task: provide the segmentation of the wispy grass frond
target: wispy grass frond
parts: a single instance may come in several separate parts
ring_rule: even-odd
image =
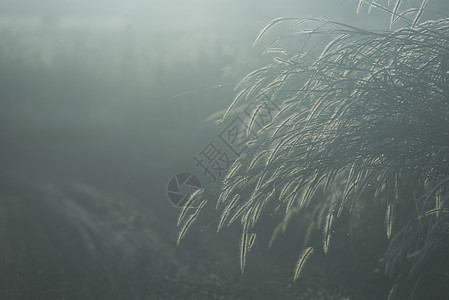
[[[299,277],[304,266],[306,262],[310,257],[313,254],[314,250],[312,247],[307,247],[302,253],[296,264],[294,275],[294,281],[296,281]]]
[[[357,13],[361,13],[360,12],[364,4],[368,7],[368,13],[371,13],[373,9],[377,9],[390,15],[390,30],[393,24],[400,20],[405,22],[408,26],[415,27],[419,23],[423,13],[428,3],[428,0],[423,0],[418,8],[414,7],[406,9],[401,9],[402,0],[391,0],[385,1],[387,5],[383,5],[376,0],[360,0],[357,9]],[[413,14],[410,18],[405,16]]]
[[[330,212],[329,212],[326,218],[326,222],[324,227],[323,244],[324,252],[326,253],[328,252],[330,240],[332,232],[332,228],[334,217],[334,212],[332,211]]]
[[[260,153],[257,149],[272,149],[264,167],[252,162],[244,175],[256,179],[276,173],[275,179],[263,185],[252,187],[258,194],[269,195],[274,185],[283,193],[276,192],[273,197],[266,197],[265,201],[287,201],[286,191],[293,187],[304,192],[302,202],[306,207],[320,187],[334,182],[336,174],[348,174],[344,195],[336,202],[337,208],[350,209],[363,193],[373,190],[387,209],[387,235],[393,235],[393,207],[401,208],[400,198],[411,197],[407,189],[411,187],[424,192],[434,185],[440,177],[449,174],[446,148],[449,144],[449,110],[447,81],[449,69],[449,51],[448,20],[441,20],[386,33],[369,33],[359,30],[344,29],[344,33],[334,38],[318,59],[311,59],[312,55],[293,55],[287,59],[288,64],[275,64],[266,70],[265,78],[273,78],[273,74],[285,74],[286,78],[280,86],[273,86],[273,94],[284,95],[275,99],[283,104],[291,106],[276,117],[278,126],[273,126],[273,131],[259,139],[255,153]],[[434,208],[424,205],[420,210],[424,212]],[[341,33],[341,29],[333,29],[328,31],[336,34]],[[281,92],[295,90],[293,95]],[[250,185],[244,185],[244,190],[252,189]],[[413,221],[417,212],[412,209]],[[248,150],[247,156],[251,158],[252,152]],[[433,201],[423,201],[428,205]]]
[[[194,222],[197,218],[199,214],[204,207],[207,203],[207,199],[203,199],[193,213],[189,214],[185,214],[182,220],[180,227],[181,228],[179,234],[178,233],[177,245],[179,245],[182,239],[183,238],[190,227]],[[184,206],[187,207],[189,206]]]
[[[428,0],[423,0],[420,7],[417,12],[413,21],[413,27],[417,25],[428,2]]]
[[[260,41],[263,36],[270,28],[279,23],[292,20],[300,20],[300,18],[295,18],[283,17],[279,17],[281,18],[277,18],[271,21],[260,31],[253,44],[254,45],[255,45]]]
[[[243,229],[241,238],[240,253],[240,260],[241,272],[243,273],[245,268],[246,260],[246,256],[248,251],[249,245],[249,233],[248,231],[249,223],[247,220],[243,225]]]
[[[235,162],[222,184],[217,207],[222,213],[219,228],[240,221],[243,227],[241,242],[241,266],[243,270],[250,243],[249,238],[263,210],[274,210],[286,205],[286,220],[295,212],[319,206],[310,210],[323,235],[323,249],[327,252],[331,239],[332,225],[343,215],[357,216],[359,207],[369,202],[385,208],[386,233],[391,242],[384,259],[385,270],[391,276],[404,272],[403,265],[407,263],[406,273],[415,274],[440,246],[449,242],[449,106],[449,19],[419,23],[420,12],[427,5],[425,0],[411,24],[396,31],[373,32],[340,23],[321,20],[307,20],[309,25],[316,24],[308,34],[317,36],[326,43],[318,53],[307,48],[300,52],[282,56],[271,64],[248,75],[239,85],[240,92],[224,117],[238,112],[236,101],[250,102],[255,107],[265,101],[275,102],[281,109],[272,122],[259,131],[257,139]],[[256,44],[271,27],[281,22],[298,20],[294,18],[275,19],[265,27],[256,39]],[[314,249],[308,247],[298,262],[295,274],[296,280],[305,261]],[[394,16],[399,15],[401,0],[392,1]],[[196,216],[196,209],[193,214],[182,216],[186,221],[182,232]],[[292,37],[305,37],[296,22],[293,30],[299,29],[300,35],[292,33]],[[257,108],[248,123],[253,124],[258,114]],[[324,195],[330,195],[328,199],[316,200]]]

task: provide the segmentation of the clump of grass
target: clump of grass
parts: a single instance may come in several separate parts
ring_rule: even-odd
[[[238,222],[242,225],[241,259],[242,272],[250,245],[249,241],[263,210],[273,211],[285,207],[285,223],[297,212],[315,206],[313,216],[323,231],[323,249],[326,253],[331,243],[332,228],[335,221],[345,214],[357,219],[361,208],[371,202],[385,209],[385,232],[390,242],[383,261],[386,274],[395,279],[411,276],[417,283],[427,262],[448,250],[449,228],[449,19],[418,23],[425,2],[408,24],[397,30],[385,32],[370,31],[339,23],[317,19],[275,19],[263,29],[256,42],[275,24],[287,21],[294,22],[287,37],[320,39],[326,45],[317,56],[316,45],[295,50],[280,49],[277,44],[283,37],[276,39],[266,48],[267,52],[275,51],[282,54],[274,59],[273,64],[252,72],[241,81],[238,87],[240,91],[229,111],[236,113],[240,104],[274,102],[282,108],[272,122],[258,131],[257,138],[235,162],[222,183],[216,207],[221,213],[219,228]],[[198,209],[189,212],[188,206],[183,209],[181,221],[184,233],[198,214]],[[395,1],[391,21],[408,20],[398,10],[401,1]],[[295,280],[312,248],[307,247],[296,268]],[[200,193],[201,197],[193,198],[191,202],[206,205],[208,193]],[[256,108],[248,123],[250,128],[260,111]]]

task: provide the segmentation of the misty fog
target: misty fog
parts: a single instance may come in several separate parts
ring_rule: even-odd
[[[217,235],[215,217],[208,218],[177,247],[177,218],[180,210],[167,199],[167,182],[179,172],[190,172],[208,181],[196,167],[194,158],[220,131],[219,119],[235,96],[234,86],[248,73],[271,62],[272,56],[263,53],[263,45],[252,45],[259,32],[270,20],[279,17],[321,17],[369,28],[386,30],[388,17],[379,12],[356,14],[357,0],[275,1],[155,1],[49,1],[0,1],[0,202],[0,299],[231,299],[296,299],[298,287],[291,282],[292,264],[298,250],[288,248],[288,240],[270,252],[261,244],[246,272],[241,274],[238,261],[239,229],[233,228]],[[263,39],[265,43],[287,29],[281,26]]]

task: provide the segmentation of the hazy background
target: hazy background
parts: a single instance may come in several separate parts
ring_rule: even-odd
[[[62,178],[126,188],[132,193],[139,189],[148,202],[169,205],[165,200],[165,183],[174,173],[194,167],[192,158],[211,139],[205,119],[212,113],[226,108],[234,95],[233,88],[240,78],[254,68],[269,62],[270,58],[261,56],[262,47],[252,48],[252,43],[260,29],[270,20],[279,16],[322,17],[353,22],[373,22],[376,16],[355,16],[356,1],[341,0],[321,1],[75,1],[0,1],[0,79],[1,107],[0,111],[1,165],[2,172],[51,180]],[[222,88],[201,90],[223,84]]]
[[[270,284],[245,274],[246,285],[253,284],[252,289],[239,284],[238,236],[215,236],[214,229],[192,232],[183,247],[176,248],[176,221],[179,210],[171,205],[166,197],[166,184],[171,177],[181,171],[197,172],[192,158],[216,135],[217,127],[213,121],[206,121],[208,116],[227,107],[234,96],[233,86],[248,72],[269,62],[271,58],[260,54],[264,46],[253,48],[252,44],[260,29],[270,20],[280,16],[323,17],[368,27],[387,28],[386,17],[379,13],[354,15],[358,1],[345,0],[283,1],[136,1],[12,1],[0,0],[0,202],[0,240],[1,298],[16,299],[99,299],[151,299],[185,297],[228,299],[233,292],[248,290],[246,295],[276,296],[285,290],[270,287],[280,285],[289,290],[296,289],[276,277],[269,263],[259,268],[271,269]],[[206,284],[214,286],[214,294],[181,294],[186,287],[170,290],[171,285],[193,285],[195,276],[206,277]],[[237,287],[222,286],[225,276]],[[216,265],[205,262],[203,271],[199,258],[212,260]],[[291,268],[296,254],[285,263]],[[293,269],[286,269],[286,279]],[[259,271],[256,265],[250,275]]]
[[[204,122],[210,114],[226,108],[234,95],[233,88],[240,78],[254,68],[268,62],[270,58],[260,56],[261,48],[252,49],[252,43],[258,32],[269,20],[279,16],[318,16],[329,17],[331,12],[340,17],[337,12],[353,15],[354,3],[341,1],[310,1],[109,1],[0,1],[0,106],[1,172],[35,180],[77,180],[97,186],[122,188],[146,200],[149,210],[153,205],[170,207],[165,195],[165,186],[170,177],[180,171],[195,170],[193,158],[214,135],[207,130],[214,124]],[[202,90],[220,85],[225,87]]]

